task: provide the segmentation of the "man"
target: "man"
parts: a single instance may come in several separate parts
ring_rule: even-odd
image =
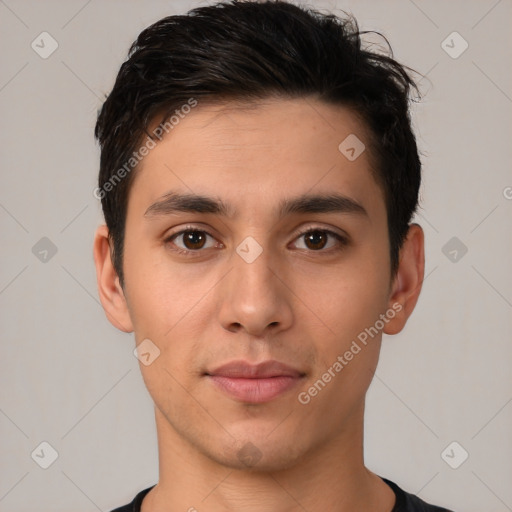
[[[339,512],[441,511],[365,468],[363,457],[363,421],[365,396],[377,365],[382,333],[395,334],[403,328],[416,303],[424,274],[423,231],[410,221],[417,205],[421,166],[408,112],[409,92],[416,84],[394,59],[362,50],[355,19],[342,20],[279,1],[221,3],[161,20],[139,34],[99,115],[95,132],[101,147],[99,186],[94,193],[101,199],[106,223],[97,230],[94,248],[100,298],[109,321],[124,332],[134,332],[144,381],[154,401],[159,450],[159,481],[116,512],[210,511]]]

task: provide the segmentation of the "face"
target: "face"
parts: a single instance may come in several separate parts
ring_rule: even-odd
[[[314,100],[268,100],[250,108],[234,105],[199,105],[147,154],[136,174],[129,196],[123,260],[125,280],[126,330],[134,329],[137,344],[149,339],[151,365],[141,365],[142,374],[162,422],[185,443],[215,461],[232,468],[242,468],[255,461],[265,470],[286,468],[327,442],[334,442],[361,420],[365,395],[377,363],[383,327],[392,330],[399,313],[390,267],[386,210],[383,193],[371,173],[368,149],[354,159],[351,151],[340,152],[339,145],[351,134],[366,144],[365,128],[350,111]]]

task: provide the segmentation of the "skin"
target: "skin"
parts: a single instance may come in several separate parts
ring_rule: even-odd
[[[350,110],[311,99],[269,99],[249,108],[235,103],[196,106],[143,160],[133,183],[128,206],[123,264],[125,279],[124,290],[111,263],[107,227],[98,227],[94,247],[100,300],[111,323],[122,331],[134,332],[137,344],[149,338],[161,352],[151,365],[140,365],[145,384],[154,401],[159,450],[160,481],[143,501],[142,512],[181,510],[219,512],[361,511],[391,512],[396,498],[390,487],[363,465],[363,419],[365,396],[378,362],[382,333],[378,333],[306,406],[298,401],[298,393],[311,387],[363,331],[395,304],[402,307],[383,327],[387,335],[401,331],[417,302],[424,271],[423,230],[412,224],[400,253],[399,272],[391,276],[386,212],[383,192],[372,175],[368,149],[351,162],[337,148],[350,133],[367,142],[364,126]],[[219,391],[203,373],[236,358],[253,363],[275,358],[306,373],[297,387],[263,404],[244,404]],[[171,191],[219,198],[237,212],[232,218],[210,213],[146,214],[147,209]],[[340,194],[360,203],[367,212],[293,213],[280,219],[275,208],[284,199],[312,193]],[[204,232],[204,246],[190,255],[179,254],[172,248],[202,247],[188,243],[185,237],[167,238],[191,225]],[[255,238],[263,252],[250,264],[236,253],[236,248],[247,236]],[[346,236],[345,245],[326,235],[312,244],[300,229],[327,229]],[[247,467],[238,453],[248,442],[258,451],[257,464]]]

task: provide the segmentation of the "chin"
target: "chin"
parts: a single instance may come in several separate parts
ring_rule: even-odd
[[[243,441],[237,441],[235,445],[229,446],[223,453],[219,454],[210,453],[209,456],[217,463],[235,470],[241,470],[255,473],[262,472],[277,472],[288,469],[296,465],[304,453],[297,447],[297,443],[292,441],[292,437],[288,437],[288,443],[283,439],[276,439],[269,441],[267,437],[249,436],[246,435]]]

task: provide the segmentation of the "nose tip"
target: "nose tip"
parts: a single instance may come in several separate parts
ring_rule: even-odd
[[[246,262],[243,258],[239,259],[235,266],[223,283],[221,295],[218,297],[221,303],[220,314],[220,320],[224,328],[232,332],[243,330],[248,334],[255,337],[260,337],[287,327],[292,321],[289,292],[270,267],[266,251],[262,251],[257,258],[250,263]]]

